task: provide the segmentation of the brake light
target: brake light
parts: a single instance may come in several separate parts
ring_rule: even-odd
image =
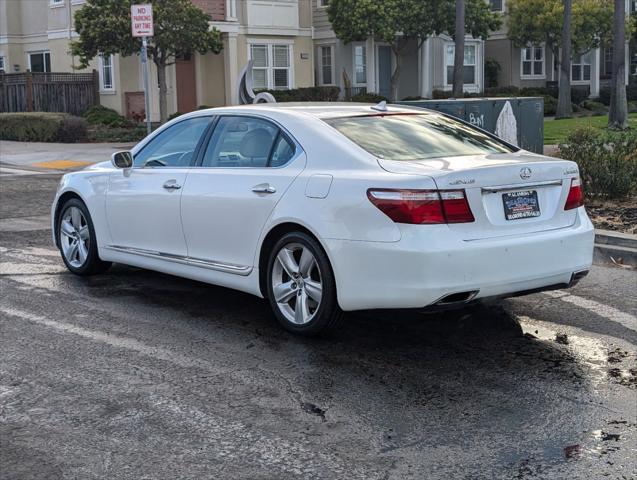
[[[474,218],[469,206],[464,190],[418,190],[396,189],[369,189],[367,193],[369,200],[392,220],[397,223],[414,224],[431,224],[464,223],[474,222]]]
[[[581,180],[578,178],[572,178],[571,184],[565,205],[564,209],[567,210],[577,208],[584,205],[584,201],[583,190],[581,184]]]

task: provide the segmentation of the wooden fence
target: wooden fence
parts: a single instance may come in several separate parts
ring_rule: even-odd
[[[0,74],[0,112],[29,112],[34,111],[57,112],[63,112],[75,115],[80,115],[93,105],[99,104],[99,81],[97,71],[93,69],[93,73],[31,73],[33,72]]]

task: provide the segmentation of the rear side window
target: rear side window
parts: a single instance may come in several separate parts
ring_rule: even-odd
[[[279,135],[278,127],[267,121],[257,118],[234,116],[222,116],[216,126],[206,149],[202,163],[202,167],[266,167],[275,142]]]
[[[376,157],[389,160],[408,161],[453,156],[507,153],[516,151],[504,143],[466,124],[441,115],[431,114],[408,114],[406,115],[382,115],[329,119],[325,121],[348,138]]]

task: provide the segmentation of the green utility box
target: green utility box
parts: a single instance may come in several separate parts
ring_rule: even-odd
[[[513,127],[516,132],[517,140],[516,145],[526,150],[543,154],[543,131],[544,101],[542,97],[497,97],[495,98],[477,98],[434,100],[401,101],[395,103],[403,105],[424,108],[442,112],[466,121],[475,126],[497,135],[500,133],[497,127],[500,116],[508,101],[515,121],[509,116],[500,123],[508,121],[509,133]]]

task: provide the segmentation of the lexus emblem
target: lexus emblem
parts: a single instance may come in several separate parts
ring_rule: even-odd
[[[520,177],[523,179],[528,179],[530,178],[532,174],[532,170],[530,168],[526,167],[525,167],[520,170]]]

